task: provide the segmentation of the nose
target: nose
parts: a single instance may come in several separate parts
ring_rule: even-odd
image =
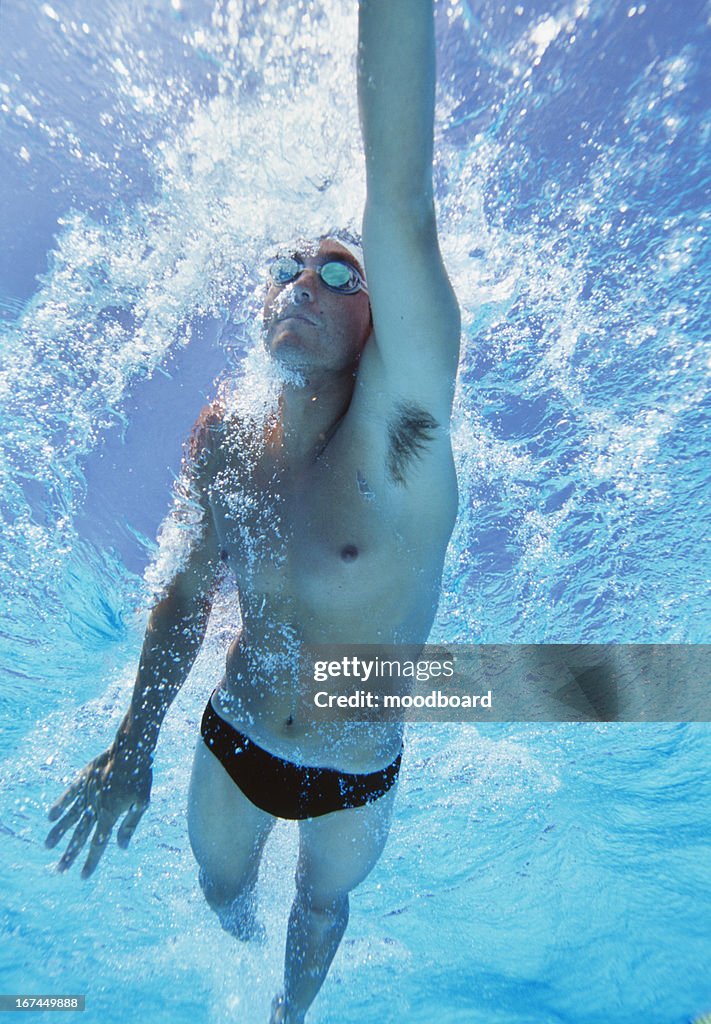
[[[315,296],[315,283],[316,273],[314,269],[306,267],[294,281],[291,286],[291,290],[292,300],[297,304],[313,301]]]

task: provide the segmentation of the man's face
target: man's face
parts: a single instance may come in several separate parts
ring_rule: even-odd
[[[269,354],[290,368],[304,372],[316,370],[339,371],[356,365],[371,331],[371,319],[368,295],[363,289],[348,295],[329,290],[316,270],[330,259],[336,259],[357,267],[349,251],[332,239],[325,239],[320,242],[295,246],[294,254],[304,263],[304,270],[294,281],[282,286],[271,283],[265,299],[264,314],[264,340]]]

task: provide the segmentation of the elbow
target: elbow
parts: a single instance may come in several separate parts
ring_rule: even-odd
[[[207,594],[185,592],[178,586],[174,585],[162,599],[154,606],[149,619],[148,632],[161,632],[166,628],[189,625],[206,624],[211,608],[211,599]]]

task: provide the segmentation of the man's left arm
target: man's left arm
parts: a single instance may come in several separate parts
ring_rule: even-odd
[[[440,256],[434,207],[432,172],[435,89],[435,45],[432,0],[361,0],[359,15],[358,81],[361,124],[366,157],[367,195],[363,226],[363,241],[377,352],[368,354],[380,362],[387,385],[426,405],[435,416],[448,416],[459,354],[460,312]]]

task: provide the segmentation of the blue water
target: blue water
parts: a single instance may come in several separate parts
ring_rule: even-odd
[[[268,848],[259,893],[267,946],[243,949],[227,939],[201,897],[185,825],[186,791],[199,714],[220,670],[230,619],[222,617],[165,725],[157,758],[153,802],[127,854],[111,846],[94,880],[55,875],[44,841],[46,809],[77,770],[107,745],[128,701],[149,601],[144,579],[187,431],[219,374],[233,371],[252,342],[260,287],[259,255],[276,240],[357,222],[364,194],[354,91],[355,4],[330,0],[302,11],[287,3],[134,2],[25,4],[8,0],[0,7],[0,284],[2,492],[0,698],[0,992],[86,993],[86,1021],[262,1022],[278,982],[295,855],[294,830],[280,825]],[[454,416],[462,511],[447,562],[434,639],[492,642],[709,642],[708,535],[708,40],[705,4],[580,2],[576,4],[440,4],[436,187],[443,252],[462,306],[466,337]],[[393,831],[380,863],[354,897],[350,929],[310,1018],[314,1023],[411,1020],[428,1024],[683,1024],[711,1009],[711,741],[708,725],[510,725],[411,726]],[[217,324],[227,309],[233,325],[220,339]]]

